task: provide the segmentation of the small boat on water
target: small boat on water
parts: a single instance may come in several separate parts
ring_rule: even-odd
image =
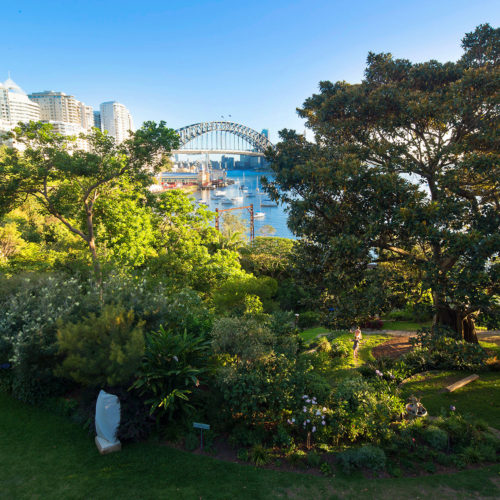
[[[225,192],[221,190],[216,190],[214,194],[214,197],[221,197],[225,196]]]
[[[222,199],[222,204],[225,205],[232,205],[233,203],[230,199],[226,198]]]
[[[244,202],[243,201],[244,197],[242,196],[238,196],[231,198],[232,201],[236,203]]]
[[[254,217],[255,218],[265,218],[265,215],[267,215],[263,212],[255,212]]]

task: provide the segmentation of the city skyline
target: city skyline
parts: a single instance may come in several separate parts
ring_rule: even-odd
[[[3,70],[2,81],[11,72],[12,78],[30,93],[49,89],[73,95],[96,110],[101,102],[113,100],[126,104],[138,126],[145,120],[166,121],[169,126],[176,129],[197,122],[219,120],[224,117],[258,130],[269,129],[271,141],[275,142],[280,128],[294,128],[302,132],[304,126],[294,110],[317,89],[320,80],[359,82],[362,78],[368,51],[391,52],[396,56],[416,61],[435,59],[442,61],[458,59],[461,54],[460,39],[482,22],[499,23],[500,5],[496,2],[482,0],[474,3],[459,1],[405,3],[390,1],[357,3],[355,8],[340,2],[313,1],[309,3],[300,0],[295,2],[276,1],[271,5],[258,1],[248,5],[236,5],[227,1],[151,3],[145,5],[128,2],[90,2],[68,5],[62,10],[59,2],[50,1],[41,5],[32,1],[24,1],[4,7],[4,35],[9,42],[0,49]]]

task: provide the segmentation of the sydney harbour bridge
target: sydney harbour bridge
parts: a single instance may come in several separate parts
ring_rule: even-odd
[[[240,124],[228,121],[213,121],[211,122],[202,122],[183,127],[176,131],[180,138],[180,146],[178,150],[172,151],[172,154],[202,154],[206,155],[213,154],[236,155],[256,156],[263,157],[267,149],[273,146],[266,135],[248,127]]]

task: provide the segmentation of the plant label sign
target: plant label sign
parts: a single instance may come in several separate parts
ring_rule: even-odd
[[[193,422],[193,427],[199,429],[206,430],[210,430],[210,426],[209,424],[205,424],[201,423]]]
[[[197,429],[200,429],[200,449],[203,450],[203,430],[210,430],[210,425],[208,424],[193,422],[193,427]]]

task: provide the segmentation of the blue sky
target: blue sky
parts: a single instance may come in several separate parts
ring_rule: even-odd
[[[486,22],[498,27],[500,16],[500,2],[488,0],[319,1],[315,0],[234,1],[127,1],[101,0],[45,1],[3,0],[1,9],[2,41],[0,45],[0,80],[6,79],[9,69],[13,79],[28,92],[51,89],[66,92],[97,108],[100,102],[113,99],[122,102],[131,110],[136,126],[146,120],[164,120],[174,128],[202,121],[219,119],[222,115],[259,130],[269,127],[272,140],[276,140],[278,130],[285,128],[303,129],[303,124],[294,111],[316,90],[319,80],[358,82],[362,78],[368,51],[386,52],[415,61],[434,59],[442,61],[458,59],[461,54],[460,41],[465,33]]]

